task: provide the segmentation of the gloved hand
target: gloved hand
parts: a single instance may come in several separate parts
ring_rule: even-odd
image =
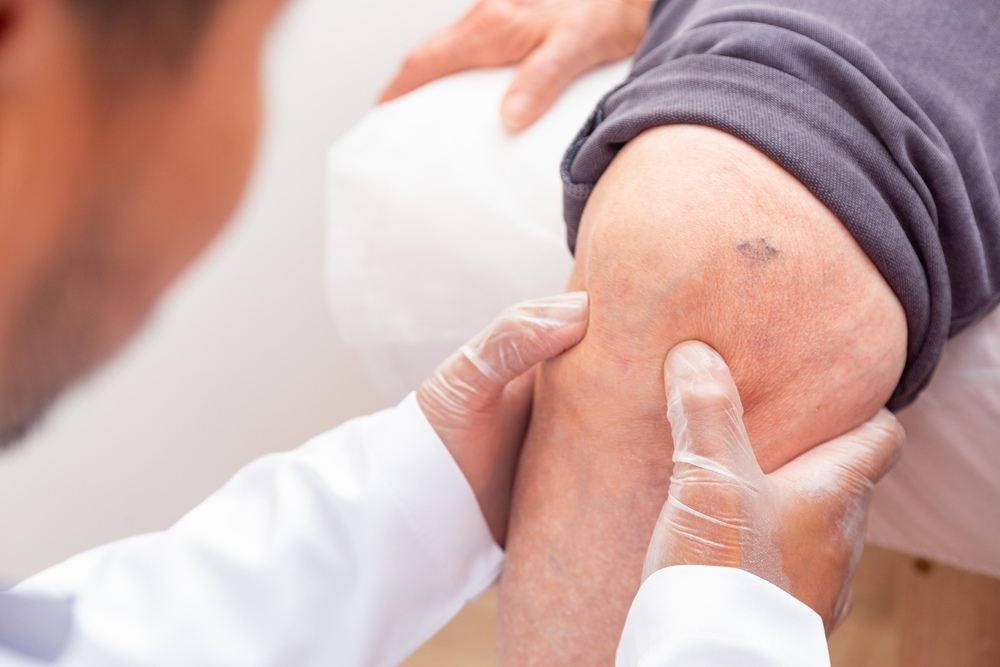
[[[530,415],[534,376],[529,371],[537,364],[561,353],[577,344],[586,332],[589,314],[587,292],[574,292],[557,296],[526,302],[508,309],[481,333],[442,364],[423,384],[417,392],[417,400],[426,417],[458,464],[474,491],[493,535],[501,547],[505,542],[514,473]]]
[[[597,65],[617,60],[633,54],[645,33],[652,0],[481,0],[454,26],[433,37],[410,53],[399,72],[382,94],[380,102],[389,101],[438,78],[464,70],[522,63],[501,105],[501,119],[510,130],[521,130],[537,120],[574,79]]]
[[[870,421],[851,432],[813,448],[769,475],[761,472],[742,422],[743,407],[729,370],[720,355],[704,343],[689,341],[674,347],[664,364],[669,414],[674,444],[673,467],[668,499],[658,519],[645,562],[643,580],[660,568],[681,564],[698,564],[742,568],[784,589],[819,613],[829,634],[850,610],[850,585],[863,550],[868,507],[874,485],[897,462],[905,434],[893,415],[884,408]]]

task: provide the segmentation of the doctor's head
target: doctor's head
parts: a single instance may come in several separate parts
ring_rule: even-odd
[[[239,199],[253,159],[259,124],[258,64],[263,34],[282,0],[0,0],[0,442],[18,437],[66,385],[112,353],[138,326],[160,293],[220,229]]]

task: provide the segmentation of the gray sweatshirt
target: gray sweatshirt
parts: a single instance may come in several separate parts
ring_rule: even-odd
[[[650,27],[627,82],[605,96],[565,156],[562,168],[568,240],[573,249],[580,217],[593,186],[622,146],[647,128],[676,122],[712,126],[749,142],[794,175],[838,216],[888,282],[905,309],[909,331],[906,369],[888,406],[899,409],[913,400],[930,379],[947,339],[984,316],[1000,301],[1000,21],[999,0],[660,0],[653,8]]]

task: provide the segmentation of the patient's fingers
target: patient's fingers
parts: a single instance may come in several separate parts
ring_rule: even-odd
[[[425,42],[408,54],[393,80],[384,89],[379,98],[379,103],[390,101],[438,78],[472,67],[467,63],[469,54],[455,46],[454,29],[449,29]]]
[[[545,35],[544,41],[525,58],[505,96],[501,109],[501,117],[508,129],[518,131],[530,125],[543,115],[572,81],[596,66],[626,57],[634,52],[644,34],[649,6],[648,0],[619,0],[615,2],[585,2],[565,3]]]
[[[537,120],[552,104],[572,80],[597,65],[626,57],[635,51],[644,33],[651,0],[481,0],[457,24],[433,37],[412,51],[397,74],[380,96],[379,102],[390,101],[438,78],[469,69],[509,65],[523,62],[501,105],[501,118],[509,129],[520,130]]]
[[[547,39],[524,60],[508,90],[501,105],[501,118],[508,129],[518,131],[532,124],[547,111],[567,86],[581,74],[610,59],[597,49],[590,39],[583,38],[578,30],[567,27],[557,27]]]
[[[519,62],[541,42],[545,33],[545,16],[531,14],[527,9],[518,9],[505,0],[483,0],[456,24],[432,37],[412,51],[407,57],[398,73],[381,94],[379,102],[390,101],[436,79],[469,69],[507,65]]]

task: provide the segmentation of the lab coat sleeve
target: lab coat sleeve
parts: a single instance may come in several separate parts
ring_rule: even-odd
[[[267,456],[248,465],[220,490],[165,532],[134,537],[86,552],[25,582],[19,589],[75,596],[75,631],[60,666],[164,665],[207,666],[396,666],[494,581],[502,568],[503,554],[492,538],[471,488],[410,394],[398,407],[347,423],[291,452]]]
[[[643,584],[630,609],[617,653],[616,667],[730,667],[830,667],[829,654],[822,620],[811,608],[765,580],[740,569],[692,565],[664,568],[650,576]]]

